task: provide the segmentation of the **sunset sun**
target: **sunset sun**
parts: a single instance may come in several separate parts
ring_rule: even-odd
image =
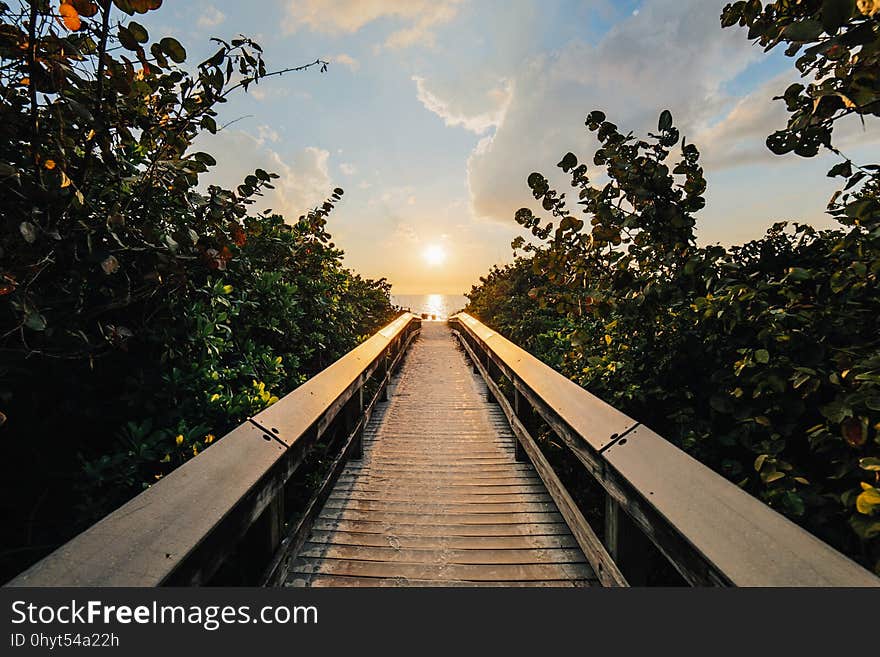
[[[438,266],[443,264],[447,257],[446,250],[441,246],[436,244],[427,246],[423,252],[423,258],[426,264],[430,266]]]

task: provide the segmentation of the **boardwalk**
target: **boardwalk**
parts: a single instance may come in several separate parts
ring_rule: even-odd
[[[364,459],[348,463],[315,524],[312,533],[292,566],[287,584],[294,586],[506,585],[536,586],[585,586],[595,583],[595,576],[531,464],[515,462],[512,433],[501,410],[486,400],[486,387],[478,376],[474,375],[445,322],[426,322],[406,359],[388,403],[381,404],[368,425],[364,437]]]

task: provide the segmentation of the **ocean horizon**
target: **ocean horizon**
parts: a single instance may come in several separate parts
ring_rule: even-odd
[[[464,295],[446,294],[425,294],[405,295],[391,294],[392,302],[396,305],[409,310],[415,314],[426,314],[437,319],[446,319],[461,310],[467,305],[468,299]]]

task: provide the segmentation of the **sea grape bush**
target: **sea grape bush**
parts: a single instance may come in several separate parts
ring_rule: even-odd
[[[791,119],[767,140],[772,151],[810,157],[826,147],[842,157],[828,175],[844,177],[844,188],[831,199],[827,210],[841,222],[836,230],[817,230],[805,225],[775,223],[761,239],[731,248],[695,244],[695,217],[704,204],[706,184],[696,146],[681,138],[668,111],[661,113],[656,132],[643,139],[623,133],[598,110],[584,121],[600,142],[590,166],[568,152],[557,165],[570,176],[579,212],[537,172],[527,180],[534,197],[553,218],[548,222],[524,207],[515,218],[532,236],[514,240],[513,249],[524,252],[510,266],[494,269],[469,293],[469,310],[574,380],[651,427],[723,475],[880,574],[880,208],[878,204],[878,164],[853,164],[832,143],[834,123],[847,115],[877,115],[880,74],[877,64],[879,3],[810,0],[799,2],[737,2],[724,8],[723,26],[740,23],[767,49],[783,43],[811,84],[790,86],[782,96]]]
[[[259,44],[247,38],[215,39],[216,53],[201,63],[187,68],[185,47],[170,35],[153,40],[136,16],[160,8],[161,0],[33,0],[0,4],[0,193],[2,197],[0,248],[0,431],[6,451],[1,478],[6,524],[2,569],[7,576],[213,443],[237,423],[271,403],[337,358],[393,316],[387,282],[367,280],[345,269],[327,230],[327,217],[342,196],[342,189],[328,190],[328,201],[297,218],[253,211],[253,204],[278,176],[259,168],[234,189],[200,185],[200,177],[216,164],[214,156],[191,148],[196,135],[220,131],[218,113],[229,94],[259,83],[268,73]],[[293,70],[327,67],[320,61]]]

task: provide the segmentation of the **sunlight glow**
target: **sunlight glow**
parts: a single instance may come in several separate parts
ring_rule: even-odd
[[[445,249],[440,245],[434,244],[426,247],[423,253],[423,257],[426,264],[430,266],[439,266],[445,262],[447,255]]]

